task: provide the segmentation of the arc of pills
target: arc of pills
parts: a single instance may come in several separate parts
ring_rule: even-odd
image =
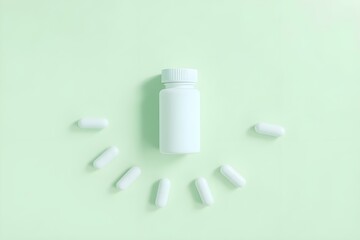
[[[167,205],[171,184],[170,180],[168,178],[164,178],[159,181],[155,203],[156,207],[162,208]],[[201,177],[195,180],[195,185],[203,204],[209,206],[214,203],[214,199],[207,181],[205,178]],[[237,188],[243,187],[246,185],[246,181],[234,168],[229,165],[221,165],[220,170],[221,174]],[[283,136],[285,133],[284,127],[278,125],[261,122],[254,126],[256,133],[277,137]],[[114,159],[119,154],[119,148],[112,146],[103,151],[93,162],[93,166],[98,169],[104,167]],[[117,189],[126,190],[141,174],[141,169],[136,166],[129,169],[120,179],[116,184]],[[106,128],[109,124],[108,120],[104,118],[82,118],[77,123],[78,127],[82,128],[97,129],[101,129]]]

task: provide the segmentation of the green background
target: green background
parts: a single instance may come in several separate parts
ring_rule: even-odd
[[[198,1],[194,0],[153,1],[81,0],[1,0],[0,65],[0,240],[96,239],[163,240],[204,239],[291,240],[360,240],[360,151],[359,147],[360,125],[360,67],[360,3],[354,0],[275,0],[271,1],[249,0]],[[169,67],[191,67],[199,70],[199,86],[202,96],[202,153],[185,156],[164,156],[158,152],[158,92],[162,87],[159,78],[160,70]],[[287,129],[287,135],[276,140],[256,135],[250,127],[260,121],[281,124]],[[222,178],[217,170],[224,163],[232,164],[249,182],[244,189],[236,190]],[[171,178],[172,186],[168,207],[158,210],[153,204],[157,181],[162,177]],[[202,207],[196,194],[193,180],[200,176],[207,178],[216,202],[212,207]],[[141,166],[143,175],[127,191],[118,191],[113,187],[116,180],[132,165]],[[120,148],[119,157],[103,169],[94,171],[89,163],[110,144]],[[109,128],[99,131],[80,130],[73,123],[83,116],[108,117],[110,124]]]

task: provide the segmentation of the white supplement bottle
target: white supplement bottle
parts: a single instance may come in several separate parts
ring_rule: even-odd
[[[200,152],[200,93],[195,87],[197,80],[197,70],[193,69],[186,69],[181,68],[177,69],[166,69],[162,70],[162,82],[166,87],[160,91],[159,108],[159,128],[160,152],[166,154],[183,154]]]

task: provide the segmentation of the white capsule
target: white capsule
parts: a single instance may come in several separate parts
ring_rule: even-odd
[[[255,130],[257,133],[271,136],[275,137],[279,137],[284,135],[285,134],[285,130],[282,126],[266,123],[259,123],[255,125]]]
[[[161,208],[166,206],[167,205],[170,188],[171,184],[169,179],[165,178],[163,180],[162,178],[159,182],[156,199],[155,203],[156,205],[157,206]]]
[[[108,148],[104,151],[94,160],[93,165],[95,168],[99,168],[98,169],[103,167],[109,163],[118,155],[119,151],[117,147],[113,146]]]
[[[235,169],[228,165],[222,165],[220,169],[221,174],[225,176],[232,184],[239,188],[245,186],[246,182],[246,181]]]
[[[208,206],[214,203],[214,200],[208,184],[205,178],[198,178],[195,183],[197,189],[201,199],[204,205],[208,205]]]
[[[109,124],[108,120],[104,118],[83,118],[78,121],[78,125],[80,128],[97,129],[101,129],[106,128]]]
[[[124,190],[130,186],[141,174],[141,170],[140,168],[135,166],[136,167],[133,167],[126,172],[116,184],[116,187],[120,189],[120,190]]]

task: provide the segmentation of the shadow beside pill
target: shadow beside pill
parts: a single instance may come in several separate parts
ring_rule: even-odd
[[[116,187],[116,183],[120,180],[122,176],[120,177],[118,177],[115,181],[114,180],[110,186],[109,191],[110,194],[114,194],[120,192],[120,190]]]
[[[93,165],[93,161],[95,160],[91,160],[86,166],[85,171],[89,173],[96,172],[97,170]]]
[[[158,149],[159,147],[159,94],[160,90],[164,88],[161,82],[161,75],[157,75],[145,80],[141,88],[142,92],[141,115],[140,121],[142,138],[144,147],[148,147]]]
[[[116,182],[112,182],[114,183],[110,186],[109,191],[110,194],[114,194],[119,192],[120,191],[117,187],[116,189],[116,184],[117,180]]]
[[[147,210],[150,211],[155,211],[159,209],[155,204],[156,200],[158,187],[160,182],[160,180],[156,181],[151,185],[150,191],[149,198],[147,206]]]
[[[156,181],[152,184],[151,189],[149,200],[149,202],[150,204],[155,206],[156,199],[158,186],[159,186],[160,180]]]
[[[76,122],[71,123],[69,127],[69,130],[72,132],[81,132],[82,128],[81,130],[78,126],[78,121],[74,121]]]

